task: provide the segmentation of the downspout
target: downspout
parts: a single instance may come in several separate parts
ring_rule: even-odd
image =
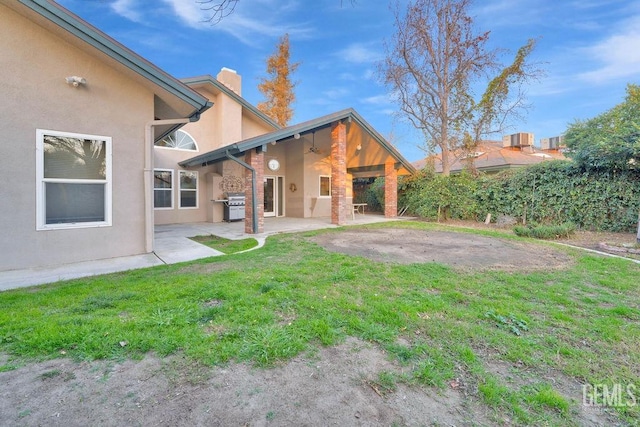
[[[257,234],[258,230],[258,223],[257,200],[257,178],[255,169],[248,164],[235,157],[230,154],[229,150],[225,150],[225,157],[228,159],[233,161],[250,170],[252,174],[252,224],[253,234]]]
[[[193,121],[188,118],[180,118],[178,119],[152,120],[145,124],[145,152],[144,177],[145,211],[145,249],[147,253],[153,252],[154,232],[154,219],[153,196],[154,144],[153,127],[161,125],[185,124]]]

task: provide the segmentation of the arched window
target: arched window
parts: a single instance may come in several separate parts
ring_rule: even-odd
[[[194,151],[198,151],[198,148],[196,142],[191,135],[186,132],[182,130],[178,130],[166,136],[161,140],[155,143],[155,146],[160,147],[177,149],[184,150]]]

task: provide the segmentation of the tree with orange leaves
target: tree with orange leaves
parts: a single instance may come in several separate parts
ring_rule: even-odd
[[[292,105],[295,100],[295,96],[294,89],[297,83],[292,81],[291,76],[296,70],[300,63],[290,63],[290,46],[288,34],[285,34],[280,40],[276,50],[267,60],[267,72],[271,78],[262,78],[258,88],[267,100],[258,104],[257,108],[264,113],[275,120],[281,126],[286,126],[293,116],[293,112]]]

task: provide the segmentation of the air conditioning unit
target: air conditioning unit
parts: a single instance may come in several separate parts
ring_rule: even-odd
[[[545,138],[541,139],[540,141],[542,150],[557,150],[563,147],[564,147],[564,136],[555,136],[557,137]]]
[[[534,133],[524,133],[519,133],[503,136],[503,147],[525,147],[534,145]]]

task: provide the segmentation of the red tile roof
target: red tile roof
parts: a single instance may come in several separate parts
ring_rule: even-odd
[[[533,147],[503,147],[502,141],[483,141],[478,146],[476,150],[477,157],[474,158],[474,164],[477,170],[490,172],[536,164],[546,160],[565,159],[565,156],[559,150],[540,150]],[[434,159],[437,174],[442,171],[441,156],[437,154],[412,163],[418,169],[424,168],[430,158]],[[457,158],[450,167],[451,172],[459,172],[465,167],[465,162],[462,151],[455,153]]]

